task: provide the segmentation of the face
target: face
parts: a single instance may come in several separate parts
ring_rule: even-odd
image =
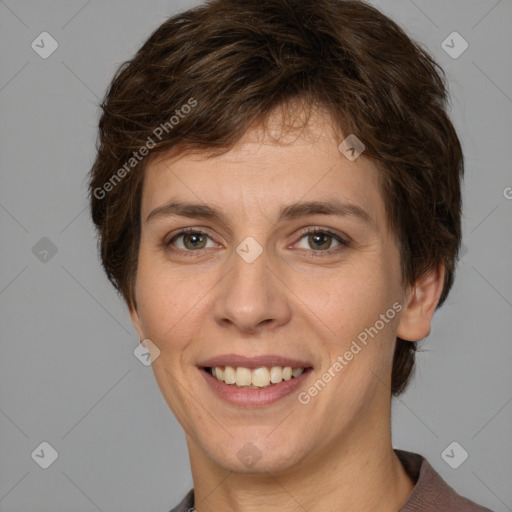
[[[285,134],[277,141],[276,131],[248,130],[242,141],[224,155],[213,157],[195,154],[161,158],[147,165],[141,209],[141,238],[135,294],[137,306],[130,314],[141,339],[149,339],[160,351],[152,366],[165,399],[186,432],[191,459],[237,472],[260,471],[287,472],[314,466],[336,451],[365,450],[389,435],[390,380],[394,342],[400,325],[405,293],[401,286],[399,254],[395,238],[388,228],[377,168],[363,155],[351,162],[337,148],[342,139],[334,134],[327,119],[315,113],[305,132]]]

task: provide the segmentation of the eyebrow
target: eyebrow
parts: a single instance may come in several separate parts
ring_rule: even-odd
[[[375,225],[375,221],[366,211],[356,204],[344,202],[337,200],[329,201],[314,201],[294,203],[281,208],[279,214],[278,222],[284,220],[292,220],[306,216],[319,214],[324,215],[330,215],[344,217],[351,217],[370,225]],[[180,216],[192,218],[198,218],[226,223],[226,219],[223,213],[215,207],[207,204],[189,203],[178,201],[171,201],[168,203],[158,207],[151,211],[146,219],[146,224],[159,218],[164,218],[172,216]]]

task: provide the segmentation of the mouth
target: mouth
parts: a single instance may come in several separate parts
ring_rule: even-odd
[[[224,366],[217,366],[213,367],[203,367],[203,370],[219,381],[227,385],[243,389],[259,389],[271,387],[279,384],[284,381],[288,381],[300,377],[305,371],[311,369],[308,367],[274,366],[268,367],[263,366],[255,368]]]
[[[274,356],[269,356],[249,358],[242,356],[228,355],[209,359],[200,363],[198,369],[205,379],[207,384],[216,396],[233,405],[242,406],[262,406],[271,404],[291,394],[303,385],[313,371],[313,366],[309,362]]]

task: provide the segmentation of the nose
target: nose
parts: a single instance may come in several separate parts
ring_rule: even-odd
[[[213,306],[215,319],[220,326],[233,328],[245,333],[255,333],[266,330],[272,330],[289,322],[291,317],[291,310],[288,290],[276,271],[270,268],[268,259],[265,250],[257,259],[249,263],[237,254],[233,253],[231,269],[220,283],[217,291],[218,295]]]

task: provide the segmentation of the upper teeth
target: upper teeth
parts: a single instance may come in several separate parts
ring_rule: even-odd
[[[222,367],[212,367],[212,375],[219,380],[231,385],[257,387],[265,387],[270,385],[279,383],[283,380],[289,380],[293,377],[299,377],[303,372],[305,368],[298,368],[274,366],[269,368],[265,367],[261,367],[252,369],[241,367],[234,368],[230,366]]]

